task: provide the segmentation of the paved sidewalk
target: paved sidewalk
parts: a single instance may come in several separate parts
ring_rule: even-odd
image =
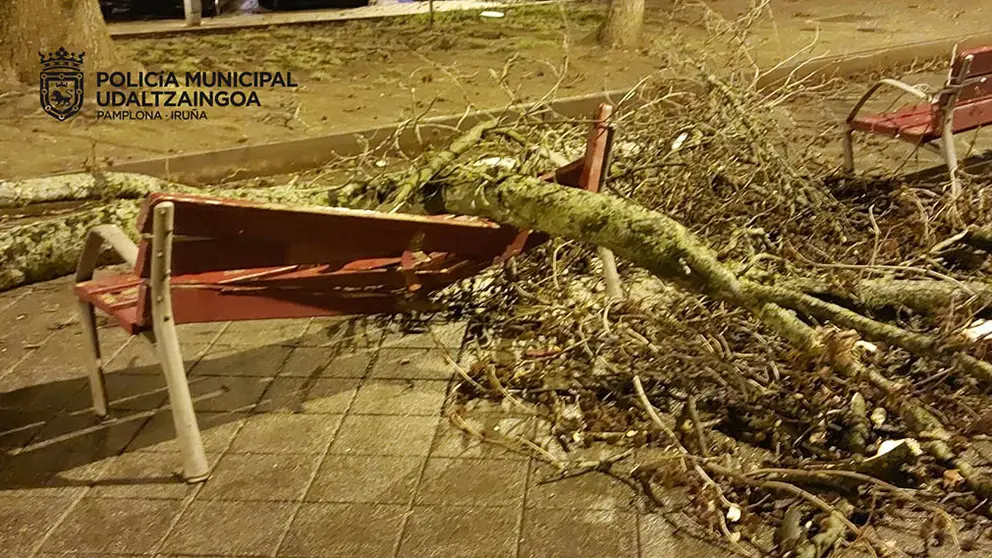
[[[180,334],[208,457],[215,467],[207,483],[190,487],[172,476],[179,464],[164,383],[152,352],[144,341],[108,327],[101,328],[114,420],[100,423],[91,415],[81,331],[73,319],[75,305],[66,279],[0,294],[0,544],[4,557],[99,556],[462,557],[653,557],[712,554],[720,550],[674,532],[663,516],[638,514],[633,490],[607,477],[589,475],[554,483],[540,483],[551,471],[532,459],[473,441],[442,416],[446,395],[453,384],[452,371],[428,334],[399,335],[395,327],[376,327],[370,319],[314,319],[182,326]],[[479,431],[536,432],[533,421],[501,411],[496,405],[475,405],[467,420]],[[435,327],[443,342],[457,354],[464,326],[452,323]]]

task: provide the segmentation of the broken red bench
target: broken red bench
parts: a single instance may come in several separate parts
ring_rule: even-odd
[[[853,130],[887,136],[912,143],[942,155],[948,167],[952,184],[956,185],[957,158],[953,135],[992,124],[992,45],[959,52],[954,58],[944,87],[932,96],[916,87],[893,79],[884,79],[876,83],[862,96],[847,118],[844,142],[845,166],[848,171],[854,171],[852,136]],[[895,112],[865,115],[858,114],[865,103],[882,86],[893,87],[918,98],[925,102]]]
[[[158,193],[147,196],[137,225],[142,238],[136,246],[117,226],[98,226],[90,231],[78,264],[75,289],[79,301],[82,325],[95,363],[89,376],[94,412],[102,418],[109,414],[94,309],[101,310],[132,335],[142,335],[153,344],[165,375],[171,408],[183,461],[182,475],[189,483],[204,480],[209,472],[177,337],[176,325],[189,323],[405,312],[420,297],[471,276],[547,240],[547,236],[497,224],[481,218],[448,215],[422,216],[333,208],[291,206],[199,196]],[[600,106],[584,157],[542,178],[561,184],[597,191],[605,173],[612,135],[608,121],[613,107]],[[94,267],[106,243],[132,268],[130,272],[93,277]]]

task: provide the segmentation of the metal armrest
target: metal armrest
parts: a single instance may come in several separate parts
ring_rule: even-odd
[[[101,225],[91,229],[88,233],[84,246],[78,261],[75,279],[77,283],[92,279],[94,270],[105,243],[109,244],[112,250],[131,266],[135,266],[138,253],[138,247],[120,228],[114,225]]]
[[[855,119],[859,111],[872,95],[881,87],[885,85],[895,88],[924,100],[928,103],[932,103],[933,99],[930,95],[916,87],[894,79],[882,79],[871,86],[859,100],[850,113],[846,121],[849,125]]]

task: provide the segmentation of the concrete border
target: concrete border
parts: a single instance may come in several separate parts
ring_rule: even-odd
[[[814,57],[773,69],[759,79],[758,86],[764,89],[781,83],[788,78],[798,79],[814,76],[818,79],[828,79],[834,77],[845,77],[895,66],[907,65],[919,62],[943,59],[949,60],[955,46],[961,49],[992,45],[992,31],[987,31],[932,40],[897,45],[824,57]]]
[[[533,108],[533,104],[513,107],[426,119],[419,124],[417,131],[407,127],[399,131],[401,124],[395,124],[307,138],[184,154],[119,164],[113,168],[118,171],[141,173],[189,184],[204,184],[251,177],[295,172],[319,167],[341,156],[358,155],[370,145],[376,145],[396,135],[392,144],[407,153],[415,153],[451,137],[457,128],[464,129],[495,113],[519,114]],[[758,81],[761,88],[773,87],[791,75],[794,79],[813,76],[817,79],[853,75],[896,65],[905,65],[920,61],[948,58],[955,45],[965,48],[992,43],[992,32],[914,43],[836,56],[809,59],[775,69]],[[552,102],[546,114],[553,112],[569,117],[582,117],[592,113],[598,104],[607,100],[616,101],[628,92],[629,88],[565,98]]]
[[[130,162],[114,165],[113,171],[141,173],[191,185],[206,184],[252,177],[296,172],[320,167],[339,157],[357,155],[392,138],[389,151],[394,151],[397,147],[405,153],[418,153],[453,136],[460,129],[466,129],[486,118],[501,114],[513,118],[528,113],[547,118],[558,115],[574,118],[588,116],[604,101],[618,102],[630,89],[621,89],[559,99],[540,111],[535,111],[535,105],[529,104],[426,119],[419,123],[416,130],[411,126],[403,127],[400,123],[327,135],[184,154]]]

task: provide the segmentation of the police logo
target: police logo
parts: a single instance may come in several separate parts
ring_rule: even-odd
[[[39,52],[42,68],[40,75],[40,100],[42,108],[50,115],[63,122],[77,113],[81,109],[83,102],[84,81],[82,68],[84,52],[77,53],[70,53],[63,47],[48,55]]]

